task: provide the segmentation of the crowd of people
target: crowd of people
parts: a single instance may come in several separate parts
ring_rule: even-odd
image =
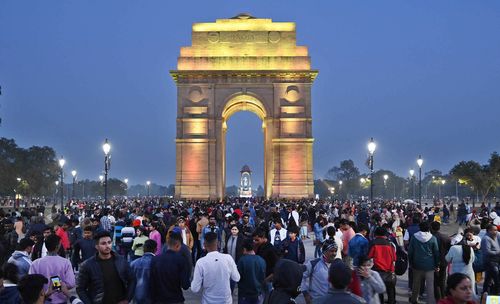
[[[307,303],[396,303],[396,284],[399,276],[408,273],[409,303],[478,303],[482,294],[499,295],[500,237],[498,233],[500,205],[472,208],[463,202],[459,204],[436,202],[431,206],[395,201],[362,202],[344,201],[300,200],[295,201],[233,198],[222,202],[208,201],[185,201],[163,198],[117,198],[105,203],[97,201],[69,201],[62,211],[35,201],[22,210],[13,207],[0,210],[0,303],[136,303],[185,303],[184,291],[190,289],[195,293],[201,293],[202,303],[233,303],[233,295],[237,294],[237,303],[293,303],[301,293]],[[450,225],[453,219],[459,224],[460,230],[450,236],[441,232],[442,225]],[[305,244],[311,238],[315,256],[306,256]]]

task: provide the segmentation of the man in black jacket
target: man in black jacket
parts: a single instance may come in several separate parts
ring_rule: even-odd
[[[112,239],[110,233],[106,231],[101,231],[95,237],[95,245],[98,253],[81,264],[76,289],[78,295],[85,304],[116,303],[120,304],[127,303],[132,300],[133,296],[134,276],[126,260],[122,257],[112,251]]]
[[[190,286],[190,278],[191,272],[188,268],[188,262],[185,257],[182,256],[180,252],[182,244],[182,238],[180,233],[170,232],[168,242],[168,250],[160,255],[153,258],[151,263],[150,282],[150,286],[149,290],[151,298],[151,303],[183,303],[185,299],[184,300],[182,289],[187,290]]]

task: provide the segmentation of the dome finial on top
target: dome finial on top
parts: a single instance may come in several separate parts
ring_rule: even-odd
[[[248,13],[241,13],[236,16],[235,16],[230,19],[243,19],[241,20],[250,19],[255,19],[257,18],[253,16]]]

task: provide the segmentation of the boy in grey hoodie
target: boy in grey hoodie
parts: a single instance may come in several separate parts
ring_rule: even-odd
[[[422,279],[425,279],[427,294],[427,304],[435,304],[434,289],[434,273],[439,271],[440,254],[437,239],[430,232],[430,224],[427,222],[423,222],[419,224],[420,231],[414,234],[410,241],[408,253],[409,266],[413,269],[413,279],[412,294],[409,303],[417,303],[421,283]]]

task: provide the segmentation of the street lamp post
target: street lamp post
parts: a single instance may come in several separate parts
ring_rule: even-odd
[[[59,182],[57,179],[55,182],[55,187],[56,185],[53,198],[54,199],[54,203],[55,203],[57,195],[58,188],[59,184]]]
[[[417,164],[419,167],[419,204],[421,204],[422,192],[422,170],[423,160],[420,154],[417,160]]]
[[[103,150],[105,155],[104,162],[104,204],[106,207],[107,203],[107,192],[108,190],[107,186],[109,166],[110,155],[109,154],[111,147],[108,141],[108,139],[105,139],[105,142],[102,147]]]
[[[384,191],[384,197],[386,196],[387,186],[387,181],[389,177],[387,174],[385,174],[383,175]]]
[[[340,200],[342,200],[342,196],[341,193],[343,181],[341,180],[338,182],[339,186],[339,194]]]
[[[72,170],[71,173],[73,178],[72,183],[72,197],[74,200],[75,196],[75,190],[76,178],[77,172],[76,170]]]
[[[150,186],[151,182],[149,180],[146,182],[147,188],[147,197],[151,196],[150,195]]]
[[[126,196],[128,193],[128,183],[129,181],[127,177],[126,179],[125,177],[124,182],[126,186],[125,190],[126,192]]]
[[[376,148],[376,144],[373,139],[373,137],[372,137],[369,142],[367,147],[370,155],[369,157],[370,171],[370,202],[373,203],[373,193],[374,181],[373,177],[374,157],[374,153]]]
[[[410,172],[410,177],[412,185],[412,199],[415,200],[415,188],[414,177],[415,171],[412,169],[410,169],[409,174]]]
[[[64,178],[63,168],[65,164],[65,160],[62,155],[60,161],[59,159],[60,173],[60,177],[61,201],[61,212],[64,212],[64,182],[63,178]]]
[[[443,178],[438,185],[439,187],[438,199],[441,199],[441,185],[442,185],[444,186],[446,182]]]

